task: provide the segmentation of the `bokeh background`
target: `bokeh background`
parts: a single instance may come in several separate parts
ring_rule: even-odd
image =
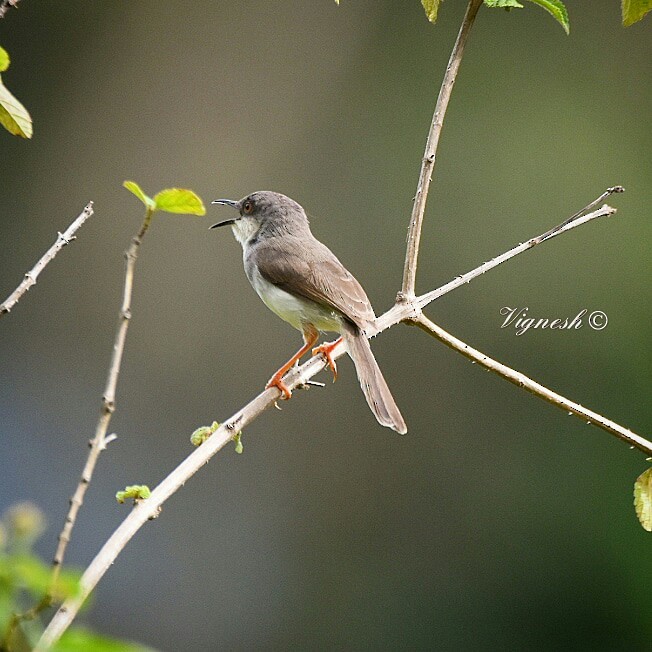
[[[338,383],[304,393],[262,417],[244,432],[244,455],[225,449],[165,505],[162,516],[139,533],[96,589],[93,608],[80,618],[99,630],[166,650],[401,649],[648,649],[652,624],[650,536],[638,526],[632,507],[632,482],[648,465],[637,451],[476,367],[414,328],[399,326],[373,341],[373,348],[410,428],[405,439],[379,427],[366,407],[350,361],[342,361]],[[314,231],[362,281],[378,313],[390,307],[400,283],[407,223],[435,97],[466,3],[445,2],[438,25],[429,25],[417,0],[314,0],[190,2],[23,2],[0,22],[0,42],[13,59],[2,79],[32,112],[36,133],[30,143],[1,132],[0,292],[5,296],[91,198],[97,212],[0,326],[0,510],[26,498],[42,506],[51,525],[38,550],[49,559],[95,426],[115,329],[123,279],[123,253],[142,218],[141,206],[120,184],[134,178],[151,194],[166,186],[190,186],[207,201],[272,188],[300,200],[311,216]],[[628,191],[611,199],[619,215],[590,224],[523,255],[430,306],[428,316],[475,347],[642,434],[650,434],[650,235],[652,19],[623,30],[617,1],[570,2],[571,36],[534,4],[517,11],[480,10],[446,121],[423,234],[418,290],[427,291],[562,220],[616,182]],[[67,562],[84,567],[128,510],[114,501],[114,491],[136,481],[155,485],[190,452],[189,435],[197,426],[227,417],[252,397],[299,343],[298,334],[267,310],[245,281],[239,246],[228,232],[207,231],[225,212],[210,206],[206,218],[158,215],[142,247],[135,285],[132,319],[111,430],[120,436],[102,456],[68,552]],[[605,331],[515,333],[500,327],[502,306],[526,306],[536,316],[573,316],[582,309],[605,311],[610,321]]]

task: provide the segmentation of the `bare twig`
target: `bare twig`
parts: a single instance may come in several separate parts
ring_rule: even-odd
[[[10,7],[17,7],[19,0],[0,0],[0,18],[4,17]]]
[[[589,204],[579,211],[557,226],[551,229],[537,238],[537,244],[575,226],[588,220],[588,212],[612,194],[617,193],[623,193],[625,190],[623,186],[618,185],[609,188],[600,196],[594,200]]]
[[[448,63],[441,86],[432,120],[424,154],[410,221],[407,239],[407,245],[401,292],[400,296],[409,300],[414,296],[416,279],[417,263],[422,225],[427,199],[428,191],[436,160],[436,153],[446,111],[463,55],[468,36],[474,20],[483,0],[469,0],[465,15]]]
[[[601,415],[586,408],[568,399],[540,384],[526,376],[487,356],[457,338],[443,329],[422,314],[413,322],[420,328],[448,346],[486,369],[491,371],[512,383],[545,400],[568,413],[577,416],[588,424],[593,424],[613,434],[620,439],[650,456],[652,455],[652,443],[640,436]]]
[[[594,219],[612,215],[616,213],[616,209],[605,204],[599,209],[591,213],[577,217],[578,214],[550,230],[519,245],[476,268],[458,277],[441,287],[418,297],[413,301],[420,310],[434,300],[462,285],[466,284],[476,277],[522,253],[560,234],[573,229]]]
[[[115,396],[127,332],[131,316],[131,304],[134,270],[140,245],[149,225],[152,213],[148,210],[138,234],[133,238],[129,248],[125,254],[125,274],[122,303],[119,315],[119,322],[116,332],[112,355],[99,417],[94,437],[89,442],[90,450],[76,490],[70,501],[70,507],[62,530],[59,536],[57,549],[54,557],[51,588],[57,583],[66,550],[77,515],[82,504],[100,452],[105,449],[108,442],[115,439],[115,435],[105,436],[115,407]]]
[[[217,431],[164,479],[152,492],[151,497],[137,505],[104,545],[82,576],[78,595],[67,600],[56,613],[44,633],[37,650],[45,650],[56,642],[73,620],[84,601],[129,541],[143,524],[157,516],[163,503],[183,485],[242,429],[252,422],[280,398],[280,390],[273,388],[264,391],[219,427]],[[415,323],[456,350],[482,364],[499,375],[618,437],[648,454],[652,454],[652,443],[598,414],[586,409],[532,381],[523,375],[491,359],[441,330],[422,315],[420,305],[425,297],[437,298],[486,271],[485,264],[465,275],[461,284],[456,280],[411,301],[401,300],[376,320],[374,329],[370,329],[368,335],[373,336],[403,321]],[[315,356],[301,366],[292,369],[283,380],[290,390],[305,385],[327,365],[321,356]],[[604,207],[595,212],[555,228],[560,234],[592,219],[613,213],[615,209]],[[532,247],[523,245],[494,259],[502,262]],[[345,347],[342,343],[331,352],[335,360],[345,353]]]
[[[594,206],[606,196],[614,192],[622,192],[623,188],[619,185],[609,189],[596,200],[570,218],[541,235],[534,237],[464,274],[435,289],[420,296],[408,299],[400,295],[392,308],[377,318],[373,326],[365,331],[370,336],[375,336],[400,321],[416,321],[422,310],[426,305],[474,279],[501,264],[541,243],[595,219],[616,214],[616,209],[605,204],[599,209],[591,213],[584,215],[584,211]]]
[[[26,273],[22,282],[0,306],[0,318],[5,314],[9,313],[14,306],[21,298],[36,282],[39,275],[43,270],[54,258],[64,246],[76,239],[75,234],[79,229],[93,213],[93,202],[89,202],[78,217],[75,219],[65,232],[59,233],[55,242],[30,271]]]

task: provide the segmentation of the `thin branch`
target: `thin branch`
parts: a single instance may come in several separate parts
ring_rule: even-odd
[[[472,280],[501,264],[541,243],[595,219],[616,214],[616,209],[608,205],[604,205],[596,211],[583,215],[583,211],[595,205],[594,201],[584,209],[552,229],[523,243],[437,288],[423,295],[408,300],[400,294],[394,306],[385,313],[377,318],[372,328],[367,328],[367,335],[375,336],[400,321],[416,321],[422,310],[426,305],[461,286],[467,284]],[[608,189],[607,193],[622,192],[621,185]],[[598,200],[604,199],[605,193]]]
[[[129,248],[125,254],[125,274],[122,301],[110,365],[98,420],[94,437],[89,442],[90,450],[76,490],[70,501],[70,507],[58,540],[58,546],[54,557],[52,577],[48,596],[52,596],[52,589],[56,586],[65,554],[77,516],[93,474],[96,463],[100,453],[115,436],[105,436],[115,407],[115,395],[127,333],[131,316],[131,305],[134,271],[140,245],[151,220],[151,211],[147,210],[145,218],[139,232],[132,240]]]
[[[409,300],[414,296],[416,279],[417,263],[422,226],[430,183],[435,166],[437,149],[445,115],[461,62],[469,33],[483,0],[469,0],[465,15],[447,66],[438,97],[429,132],[419,178],[408,231],[406,255],[404,267],[401,295]]]
[[[47,650],[56,643],[73,620],[87,597],[129,541],[146,522],[157,517],[164,502],[179,489],[240,431],[251,423],[263,412],[278,401],[282,393],[276,388],[265,390],[224,423],[198,448],[194,451],[153,490],[149,498],[138,503],[106,542],[83,574],[77,595],[66,600],[54,616],[44,632],[35,650]],[[322,356],[315,356],[299,367],[292,369],[284,378],[284,384],[291,389],[307,386],[311,378],[327,365]],[[343,344],[336,347],[331,354],[334,359],[340,357],[346,350]]]
[[[64,246],[76,239],[75,234],[79,229],[93,213],[93,202],[91,201],[86,206],[81,213],[72,223],[64,233],[59,232],[55,242],[30,271],[26,273],[22,282],[0,306],[0,318],[5,314],[9,313],[14,306],[21,298],[36,282],[39,275],[43,270],[54,258]]]
[[[16,8],[18,4],[19,0],[0,0],[0,18],[3,18],[11,6],[12,7]]]
[[[489,270],[526,251],[543,242],[547,241],[560,234],[571,230],[594,219],[612,215],[616,213],[616,209],[605,204],[598,210],[585,215],[575,216],[541,235],[534,237],[476,268],[454,279],[448,283],[438,288],[418,297],[414,300],[416,305],[420,309],[437,299],[460,286],[468,283],[473,279],[485,273]]]
[[[558,234],[588,220],[583,218],[588,217],[588,212],[607,198],[612,194],[617,193],[622,193],[625,191],[624,186],[619,185],[608,188],[605,192],[582,209],[557,226],[548,231],[537,238],[537,244]]]
[[[570,414],[574,414],[589,424],[593,424],[611,433],[623,441],[652,457],[652,443],[640,436],[601,415],[586,408],[568,399],[540,384],[521,373],[489,357],[465,343],[443,329],[422,314],[413,322],[423,330],[456,351],[488,370],[565,411]]]

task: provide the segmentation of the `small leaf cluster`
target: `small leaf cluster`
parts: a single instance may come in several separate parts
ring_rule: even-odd
[[[559,23],[568,35],[570,29],[570,25],[567,10],[563,2],[559,0],[528,0],[540,6],[550,13]],[[504,8],[507,10],[514,8],[523,8],[523,5],[516,0],[484,0],[485,5],[492,8]]]
[[[202,426],[196,429],[191,435],[190,440],[192,445],[196,447],[201,445],[216,432],[220,425],[216,420],[209,426]],[[241,438],[242,434],[242,431],[238,431],[232,438],[235,444],[235,451],[238,455],[243,453],[243,446]]]
[[[28,111],[20,102],[4,85],[0,76],[0,124],[12,134],[25,138],[31,138],[33,131],[32,119]],[[10,64],[10,59],[7,51],[0,47],[0,73],[6,71]]]
[[[120,504],[124,504],[128,499],[133,499],[134,505],[143,500],[150,498],[151,492],[147,485],[132,485],[130,486],[126,486],[124,490],[118,491],[116,494],[116,501]]]
[[[201,445],[215,432],[216,432],[220,425],[217,421],[214,421],[211,426],[202,426],[198,428],[191,434],[190,441],[193,446],[197,447]]]
[[[648,12],[652,11],[652,0],[621,0],[622,24],[626,27],[641,20]],[[550,13],[560,24],[568,35],[570,27],[568,14],[565,4],[560,0],[528,0],[538,5]],[[485,6],[493,8],[503,8],[507,10],[515,8],[523,8],[523,4],[515,0],[484,0]],[[421,0],[424,9],[429,20],[434,23],[436,21],[441,0]]]

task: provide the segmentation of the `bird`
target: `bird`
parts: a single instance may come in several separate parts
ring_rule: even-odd
[[[354,364],[361,387],[369,407],[380,424],[404,435],[407,431],[406,424],[374,357],[366,333],[375,320],[375,313],[363,288],[326,245],[313,236],[305,210],[301,205],[285,195],[271,191],[256,191],[239,200],[217,199],[211,203],[236,209],[238,215],[212,225],[211,229],[230,225],[236,239],[242,246],[245,273],[255,291],[270,310],[302,333],[304,345],[268,380],[266,388],[277,387],[283,399],[291,398],[291,391],[283,381],[284,376],[311,348],[313,355],[323,354],[336,380],[337,368],[331,354],[342,338]],[[334,332],[340,335],[339,339],[316,346],[321,332]]]

